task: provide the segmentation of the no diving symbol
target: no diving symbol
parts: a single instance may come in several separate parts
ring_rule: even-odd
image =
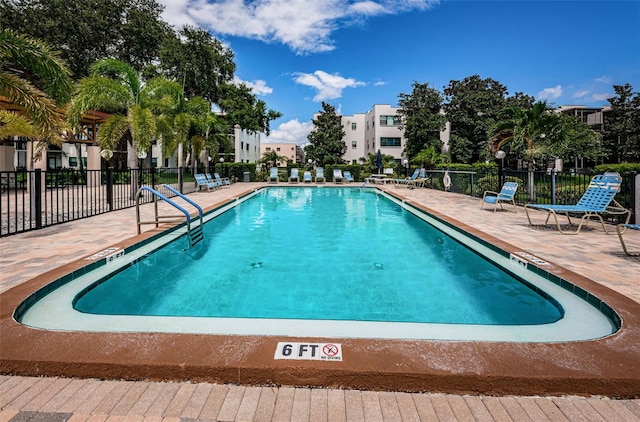
[[[339,353],[339,349],[336,345],[332,344],[325,344],[322,349],[323,353],[327,356],[331,357],[335,356]]]

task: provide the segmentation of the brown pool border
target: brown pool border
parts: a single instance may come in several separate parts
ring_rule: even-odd
[[[607,303],[621,319],[621,329],[613,335],[598,340],[550,343],[362,339],[213,335],[157,333],[103,333],[48,331],[23,326],[13,319],[14,310],[36,291],[62,277],[91,265],[87,260],[81,259],[50,271],[0,294],[0,373],[29,376],[55,376],[109,379],[210,382],[249,385],[276,385],[467,394],[508,395],[602,395],[618,398],[640,398],[640,304],[592,280],[551,263],[543,269],[551,275],[562,278]],[[273,360],[278,341],[323,342],[335,341],[342,344],[343,361]],[[387,193],[509,253],[523,250],[395,193]],[[113,247],[126,248],[160,235],[171,227],[165,226],[117,243]],[[207,208],[207,212],[233,202],[234,197]]]

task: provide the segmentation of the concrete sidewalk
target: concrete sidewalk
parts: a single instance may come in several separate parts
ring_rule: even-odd
[[[0,420],[93,421],[202,421],[265,420],[300,421],[488,420],[579,421],[585,420],[622,421],[640,421],[640,400],[615,400],[599,397],[538,397],[461,395],[279,387],[251,387],[205,383],[108,381],[88,379],[42,378],[2,375],[0,379]],[[480,199],[427,189],[410,189],[386,186],[382,189],[395,190],[410,199],[517,246],[537,256],[590,278],[640,302],[640,258],[624,256],[617,237],[604,234],[600,226],[592,223],[576,236],[565,236],[550,228],[530,227],[522,209],[514,212],[480,210]],[[106,248],[136,235],[135,212],[133,208],[0,239],[0,292],[5,291],[38,275]],[[191,194],[188,196],[205,208],[263,185],[258,183],[237,183],[226,189]],[[640,250],[640,232],[630,232],[628,236],[629,245]],[[152,205],[143,205],[143,219],[152,215]]]

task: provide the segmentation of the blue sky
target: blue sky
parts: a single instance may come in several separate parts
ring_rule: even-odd
[[[269,107],[282,113],[283,117],[271,123],[271,136],[262,136],[262,142],[289,142],[306,144],[313,114],[321,110],[321,101],[329,102],[343,115],[366,112],[375,104],[397,105],[398,94],[411,92],[413,82],[426,83],[440,91],[452,81],[475,75],[496,80],[506,86],[510,94],[523,92],[556,105],[602,106],[613,94],[613,85],[631,84],[637,93],[640,89],[640,1],[577,0],[565,1],[543,0],[534,1],[506,0],[499,1],[395,0],[159,0],[166,8],[163,18],[176,27],[187,24],[204,28],[231,48],[235,55],[237,79],[249,85]]]

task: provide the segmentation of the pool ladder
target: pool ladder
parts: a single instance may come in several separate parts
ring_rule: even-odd
[[[182,199],[195,207],[198,211],[198,216],[192,219],[188,211],[161,193],[150,187],[146,186],[141,187],[136,194],[136,206],[137,228],[137,233],[141,235],[141,225],[146,224],[155,224],[156,228],[161,223],[167,223],[171,222],[176,223],[182,222],[182,215],[166,215],[162,216],[158,214],[158,197],[182,212],[186,220],[187,234],[189,242],[189,248],[191,248],[203,239],[203,213],[202,209],[198,204],[191,200],[169,185],[164,184],[163,187]],[[141,221],[140,216],[140,200],[144,191],[148,191],[153,195],[154,201],[155,219],[152,221]]]

